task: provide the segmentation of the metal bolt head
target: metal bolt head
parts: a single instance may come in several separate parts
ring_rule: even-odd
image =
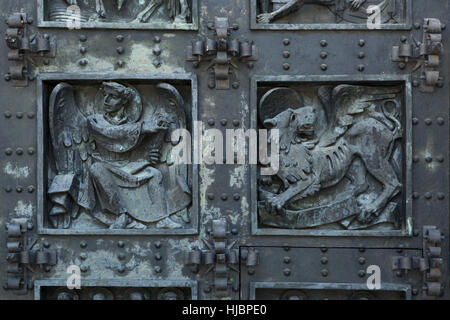
[[[83,241],[80,242],[80,247],[82,248],[86,248],[88,244],[87,243],[87,242],[83,240]]]
[[[17,186],[16,188],[16,192],[19,193],[20,193],[24,190],[23,189],[21,186]]]
[[[425,193],[425,197],[428,201],[429,200],[432,198],[432,194],[430,192],[426,192],[428,193]]]
[[[358,43],[359,46],[361,47],[365,46],[366,42],[364,41],[366,40],[360,39]]]
[[[80,267],[80,271],[85,273],[86,272],[89,270],[89,266],[84,264],[83,263]]]
[[[23,153],[23,148],[17,148],[16,151],[17,156],[18,155],[22,155]]]
[[[85,42],[87,40],[87,36],[85,35],[80,35],[79,39],[81,42]]]
[[[291,258],[289,256],[285,256],[283,259],[283,261],[285,264],[289,264],[291,262]]]
[[[413,198],[414,199],[418,199],[420,196],[418,192],[413,192],[412,196]]]
[[[124,36],[122,35],[117,35],[116,38],[117,43],[118,42],[122,42],[124,40]]]
[[[358,276],[362,278],[363,277],[367,274],[366,273],[364,270],[359,270],[358,272]]]
[[[327,58],[328,54],[327,52],[323,51],[320,53],[320,57],[323,59]]]
[[[233,228],[232,227],[231,232],[233,235],[237,235],[238,233],[238,229],[237,228]]]
[[[237,127],[240,125],[240,121],[238,120],[233,120],[233,124],[236,128]]]
[[[288,63],[284,63],[283,66],[284,71],[285,70],[289,70],[290,68],[290,64]]]
[[[117,270],[119,273],[124,273],[125,271],[125,267],[122,265],[120,265]]]
[[[287,39],[287,38],[283,40],[283,44],[286,46],[290,45],[290,39]]]
[[[117,48],[116,50],[118,54],[123,54],[125,50],[122,46],[118,47]]]
[[[162,257],[160,253],[156,253],[154,257],[155,257],[155,259],[159,261],[160,259],[161,261]]]
[[[49,248],[50,247],[50,243],[48,241],[44,241],[43,244],[44,248]]]
[[[79,62],[80,65],[82,66],[86,66],[88,64],[88,60],[86,59],[81,59]]]
[[[30,147],[29,149],[28,147],[28,153],[29,155],[33,155],[35,151],[34,148]]]
[[[241,84],[237,81],[235,81],[232,83],[232,86],[234,89],[238,89],[240,85]]]
[[[11,79],[11,74],[9,73],[5,73],[4,76],[5,81],[10,81]]]
[[[361,257],[358,259],[359,263],[359,264],[364,265],[366,263],[366,259],[363,257]]]
[[[326,257],[322,257],[321,260],[322,265],[323,264],[327,264],[328,262],[328,258]]]
[[[445,123],[445,122],[444,118],[440,117],[438,117],[437,120],[437,124],[441,126]]]
[[[125,257],[125,253],[121,252],[118,254],[118,259],[120,260],[124,260],[126,256]]]
[[[156,241],[158,242],[155,242],[155,247],[159,249],[160,248],[162,247],[162,243],[160,241]]]
[[[240,194],[236,193],[233,195],[233,199],[236,201],[240,200]]]
[[[228,122],[227,119],[222,119],[220,122],[222,126],[226,126]]]
[[[250,275],[254,275],[255,274],[255,270],[253,268],[249,268],[248,270],[248,274]]]
[[[440,192],[439,194],[438,192],[437,198],[440,200],[444,200],[445,198],[445,194]]]
[[[117,242],[117,246],[120,248],[124,248],[125,244],[124,241],[120,240]]]
[[[153,40],[155,43],[160,43],[161,41],[161,37],[159,36],[155,36]]]
[[[208,193],[207,196],[208,200],[214,200],[215,197],[213,193]]]
[[[322,246],[320,250],[322,250],[320,251],[324,253],[328,251],[328,248],[327,248],[323,246],[323,248]]]
[[[418,119],[414,117],[413,119],[412,117],[412,123],[413,125],[417,125],[419,122],[419,120]]]
[[[289,268],[285,268],[283,271],[283,274],[286,276],[290,276],[291,274],[291,270]]]
[[[85,54],[87,52],[87,48],[83,46],[81,47],[80,48],[80,52],[81,54]]]
[[[30,193],[33,193],[35,191],[35,187],[32,185],[31,185],[27,187],[27,191]]]
[[[12,114],[10,111],[6,111],[4,114],[5,118],[11,118]]]
[[[398,62],[398,67],[402,70],[406,68],[406,64],[402,62],[400,62],[399,64]]]
[[[16,115],[17,120],[18,119],[22,119],[23,117],[23,112],[17,112]]]
[[[226,201],[228,198],[227,194],[223,193],[221,196],[221,199],[224,201]]]
[[[424,119],[426,120],[424,121],[427,126],[428,124],[428,126],[432,124],[432,120],[430,118],[426,118],[428,119]]]
[[[358,70],[359,72],[363,72],[365,69],[365,65],[361,64],[359,65],[358,66]]]
[[[325,69],[326,71],[328,67],[327,64],[321,64],[320,66],[321,70],[325,71]]]
[[[155,266],[154,269],[156,273],[161,273],[162,271],[161,267],[159,266]]]
[[[323,269],[321,270],[321,274],[323,277],[327,277],[329,275],[329,271],[327,269]]]
[[[361,59],[365,58],[365,53],[364,52],[360,52],[358,55],[358,58]]]
[[[283,57],[287,59],[288,58],[290,57],[290,52],[288,51],[283,51]]]
[[[320,44],[322,47],[325,47],[329,44],[328,43],[326,40],[322,40],[321,39]]]
[[[80,259],[84,261],[85,260],[87,259],[87,253],[83,252],[81,253],[80,254]]]
[[[9,156],[12,155],[13,151],[13,149],[11,148],[6,148],[5,150],[5,154]]]

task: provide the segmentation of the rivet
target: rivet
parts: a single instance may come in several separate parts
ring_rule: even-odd
[[[161,41],[161,37],[159,36],[155,36],[153,40],[155,43],[160,43]]]
[[[402,70],[406,68],[406,64],[403,62],[402,62],[398,63],[399,70],[400,69]]]
[[[81,48],[80,46],[80,52],[81,54],[85,54],[87,52],[87,48],[82,46]]]
[[[366,58],[365,57],[365,53],[364,52],[360,52],[358,56],[359,58],[360,59]]]
[[[80,259],[84,261],[85,260],[87,259],[87,253],[83,252],[81,253],[80,254]]]
[[[254,275],[255,271],[253,268],[249,268],[251,269],[248,269],[248,274],[250,275]]]
[[[88,64],[88,60],[86,59],[81,59],[79,62],[80,65],[82,66],[86,66]]]
[[[445,118],[439,117],[437,119],[437,124],[442,126],[445,122],[444,119]]]
[[[233,120],[233,124],[236,128],[237,127],[240,125],[240,121],[238,120]]]
[[[18,155],[22,155],[23,153],[23,148],[17,148],[16,151],[17,156]]]
[[[286,244],[284,245],[283,246],[285,251],[290,251],[290,247]]]
[[[33,155],[35,151],[34,148],[30,147],[29,149],[28,147],[28,153],[29,155]]]
[[[214,126],[215,124],[215,120],[213,119],[209,119],[208,122],[209,127],[210,126]]]
[[[428,193],[424,193],[426,194],[424,195],[426,199],[430,200],[432,198],[432,194],[430,192],[426,192]]]
[[[87,36],[85,35],[80,35],[79,39],[81,42],[85,42],[87,40]]]
[[[288,58],[290,57],[290,52],[288,51],[283,51],[283,57],[287,59]]]
[[[289,264],[291,262],[291,258],[289,256],[285,256],[283,259],[283,261],[285,264]]]
[[[428,124],[428,126],[432,124],[432,120],[430,118],[426,118],[428,119],[424,119],[426,120],[424,121],[427,126]]]
[[[233,199],[236,201],[240,200],[240,194],[236,193],[233,195]]]
[[[437,161],[441,163],[444,161],[444,157],[441,155],[440,155],[436,157]]]
[[[33,112],[29,112],[27,115],[27,116],[29,119],[33,119],[35,117],[35,113]]]
[[[322,47],[326,47],[328,44],[326,40],[322,40],[321,39],[320,44]]]
[[[48,241],[44,241],[43,244],[44,248],[49,248],[50,247],[50,243]]]
[[[403,43],[407,41],[408,37],[407,39],[407,36],[402,36],[401,38],[401,42],[403,42]]]
[[[118,42],[122,42],[124,40],[124,36],[122,35],[117,35],[116,38],[117,43]]]
[[[418,163],[420,159],[419,158],[418,156],[414,155],[412,159],[414,163]]]
[[[117,246],[120,248],[124,248],[125,244],[124,241],[120,240],[117,242]]]
[[[162,271],[161,267],[159,266],[155,266],[154,269],[156,273],[161,273]]]
[[[325,69],[326,71],[328,67],[327,64],[321,64],[320,66],[321,70],[325,71]]]
[[[412,123],[413,125],[417,125],[419,121],[418,119],[414,117],[413,119],[412,117]]]
[[[366,274],[364,270],[359,270],[358,272],[358,276],[362,278],[362,276],[363,278]]]
[[[162,243],[160,241],[156,241],[158,242],[155,242],[155,247],[158,249],[162,247]]]
[[[321,261],[322,264],[327,264],[328,262],[328,258],[326,257],[322,257],[320,261]]]
[[[84,273],[88,271],[89,270],[89,266],[82,264],[80,267],[81,272],[85,272]]]
[[[83,241],[80,242],[80,247],[82,248],[86,248],[87,246],[87,242],[83,240]]]
[[[118,46],[116,50],[118,54],[123,54],[124,52],[124,48],[120,46],[119,48]]]
[[[366,249],[362,247],[360,249],[359,247],[359,252],[365,252]]]
[[[232,83],[232,86],[234,89],[238,89],[240,85],[241,84],[237,81],[235,81]]]
[[[17,112],[16,114],[16,118],[21,119],[23,118],[23,112]]]
[[[125,258],[125,254],[122,252],[121,251],[118,255],[118,259],[120,260],[124,260]]]
[[[160,259],[161,261],[162,257],[160,253],[156,253],[154,257],[155,257],[155,259],[159,261]]]
[[[120,60],[117,62],[118,67],[122,68],[123,66],[124,68],[125,62],[121,60]]]
[[[29,185],[27,189],[29,193],[33,193],[35,191],[35,187],[32,185],[30,185],[30,187]]]
[[[283,40],[283,44],[286,46],[290,45],[290,40],[286,38],[286,39]]]
[[[12,187],[10,186],[6,186],[5,189],[6,192],[8,193],[12,192]]]
[[[208,200],[214,200],[215,197],[213,193],[208,193],[207,196]]]
[[[414,200],[415,199],[418,199],[420,196],[421,195],[417,192],[413,192],[412,196]]]
[[[421,83],[417,80],[413,80],[412,84],[414,88],[415,87],[418,87],[420,84]]]
[[[117,270],[118,270],[119,273],[124,273],[125,271],[125,267],[122,265],[120,265]]]
[[[210,293],[212,290],[213,289],[209,286],[207,286],[202,290],[206,293]]]
[[[152,51],[155,56],[160,56],[162,52],[160,48],[154,48]]]
[[[439,200],[444,200],[445,196],[445,194],[440,192],[440,194],[439,192],[437,196]]]
[[[326,59],[328,55],[328,53],[324,51],[323,50],[320,54],[320,56],[322,59]]]
[[[233,235],[237,235],[238,233],[238,229],[237,228],[233,228],[232,227],[231,232]]]
[[[13,149],[11,148],[6,148],[5,150],[5,154],[9,156],[12,155],[13,151]]]
[[[48,272],[47,273],[51,271],[52,267],[50,265],[46,265],[44,269],[46,271],[44,272]]]
[[[401,277],[402,276],[402,272],[401,271],[397,271],[396,274],[397,277]]]
[[[358,66],[358,70],[359,72],[363,72],[365,69],[365,65],[361,64],[359,65]]]
[[[359,263],[359,264],[364,265],[366,263],[366,259],[363,257],[361,257],[358,259]]]
[[[16,188],[16,192],[19,193],[20,193],[24,190],[23,189],[21,186],[17,186]]]
[[[414,28],[418,30],[419,29],[421,28],[421,24],[417,22],[415,23],[414,24]]]
[[[290,68],[290,64],[288,63],[284,63],[283,66],[284,71],[285,70],[289,70]]]
[[[425,157],[425,161],[428,163],[431,163],[433,159],[432,158],[432,157],[428,155],[428,156]]]
[[[10,111],[6,111],[4,114],[5,118],[11,118],[12,114]]]
[[[323,277],[327,277],[329,273],[327,269],[323,269],[321,270],[321,274]]]
[[[224,201],[226,201],[228,198],[227,194],[223,193],[221,196],[221,199]]]
[[[286,276],[290,276],[291,274],[291,270],[289,268],[285,268],[283,271],[283,274]]]
[[[328,248],[324,247],[321,247],[321,251],[324,253],[328,251]]]
[[[366,40],[360,39],[358,43],[359,46],[361,47],[365,46],[366,42],[364,41]]]
[[[222,119],[220,122],[222,126],[226,126],[228,122],[227,119]]]

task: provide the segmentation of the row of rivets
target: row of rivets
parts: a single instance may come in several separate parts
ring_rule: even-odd
[[[12,112],[8,111],[6,111],[4,112],[4,116],[7,120],[8,119],[12,118]],[[22,112],[16,112],[16,118],[18,119],[22,119],[24,117],[24,113]],[[30,119],[34,119],[35,115],[35,113],[33,112],[29,112],[28,111],[27,116]]]
[[[431,163],[433,161],[433,157],[432,157],[429,155],[428,155],[424,157],[424,158],[427,163]],[[436,159],[439,163],[443,163],[445,159],[444,160],[444,156],[440,155],[438,155],[437,157],[436,155]],[[414,155],[412,161],[413,159],[413,163],[417,163],[421,160],[420,159],[417,155]]]
[[[445,119],[442,117],[437,117],[436,119],[436,123],[441,126],[445,124]],[[428,126],[432,125],[433,124],[433,120],[430,118],[426,118],[424,121],[424,123]],[[419,119],[415,117],[411,119],[414,126],[415,125],[419,124]]]
[[[11,156],[14,152],[14,150],[10,147],[9,147],[5,149],[5,153],[7,156]],[[23,155],[24,151],[24,149],[20,147],[18,147],[15,151],[16,154],[19,155]],[[27,153],[30,155],[33,155],[35,153],[35,149],[32,147],[31,147],[27,149]]]
[[[35,191],[36,187],[33,185],[31,185],[26,188],[29,193],[33,193]],[[23,191],[23,187],[21,186],[16,186],[15,190],[16,190],[17,193],[21,193]],[[5,191],[8,193],[12,192],[13,188],[9,185],[5,187]]]
[[[221,199],[221,200],[225,201],[228,200],[228,195],[226,193],[222,193],[220,197]],[[235,201],[239,201],[241,197],[239,193],[235,193],[233,196],[233,198]],[[215,195],[212,193],[208,193],[207,196],[208,200],[212,200],[211,201],[215,199]]]
[[[427,192],[424,194],[424,198],[428,200],[431,200],[433,198],[433,194],[431,192]],[[446,199],[445,198],[445,194],[441,192],[440,192],[436,194],[437,199],[442,200]],[[420,198],[420,194],[417,192],[413,192],[412,197],[414,199],[418,199]]]
[[[290,56],[290,51],[286,50],[285,49],[282,53],[283,57],[286,59],[288,59]],[[282,64],[283,69],[287,71],[288,70],[290,69],[290,63],[286,62]],[[284,46],[289,46],[290,44],[290,39],[286,39],[288,38],[284,39],[283,38],[283,42]]]
[[[215,120],[211,118],[207,120],[208,125],[212,127],[213,126],[215,125]],[[236,119],[234,120],[232,120],[232,122],[233,126],[238,127],[240,125],[240,121]],[[219,121],[222,126],[226,126],[228,124],[228,120],[226,119],[223,119]]]

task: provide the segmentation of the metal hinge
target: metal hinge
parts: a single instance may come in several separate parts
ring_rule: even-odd
[[[28,67],[28,56],[51,57],[55,57],[56,53],[56,45],[55,41],[51,41],[49,35],[34,34],[29,36],[28,35],[27,25],[33,20],[29,20],[26,13],[21,12],[10,15],[6,20],[7,27],[5,40],[9,49],[8,56],[8,60],[13,62],[14,64],[9,67],[9,72],[5,74],[5,80],[9,81],[12,80],[15,87],[24,87],[28,86],[28,80],[33,78]]]
[[[14,290],[19,294],[25,294],[29,288],[29,272],[35,272],[34,268],[37,267],[43,269],[50,266],[56,265],[57,261],[57,254],[55,250],[44,249],[44,248],[33,250],[33,249],[37,241],[29,241],[28,232],[32,228],[32,224],[25,218],[21,218],[19,219],[14,219],[6,225],[7,231],[7,255],[6,259],[7,263],[7,280],[4,285],[4,289],[9,290]]]
[[[203,239],[204,249],[197,247],[186,253],[185,258],[185,265],[190,266],[194,272],[199,272],[200,266],[207,266],[206,274],[214,270],[214,285],[215,290],[218,295],[227,295],[230,284],[229,271],[239,272],[238,266],[240,259],[245,260],[248,267],[253,267],[257,265],[259,260],[258,253],[255,249],[250,249],[244,250],[240,253],[239,249],[235,248],[237,241],[228,239],[230,236],[228,229],[228,224],[226,220],[213,220],[209,234],[209,240]]]
[[[252,68],[253,62],[257,60],[257,49],[252,41],[241,41],[237,39],[230,39],[231,32],[239,28],[237,25],[231,26],[227,17],[216,17],[214,23],[208,24],[208,28],[215,32],[216,39],[194,40],[191,45],[186,47],[187,55],[186,60],[192,62],[194,67],[198,67],[203,59],[211,62],[207,69],[210,70],[210,77],[208,87],[220,90],[226,90],[230,89],[230,84],[232,77],[233,79],[232,88],[236,88],[240,85],[234,72],[239,67],[233,62],[233,58],[237,57],[241,62],[245,62],[249,68]]]
[[[423,281],[423,289],[426,296],[433,297],[438,297],[442,295],[444,290],[444,286],[442,282],[442,272],[443,260],[441,254],[441,242],[444,238],[442,234],[438,228],[434,226],[423,226],[423,248],[422,257],[393,256],[392,261],[392,270],[405,272],[405,274],[412,270],[418,270],[424,274]]]
[[[416,65],[413,69],[414,72],[420,69],[421,91],[424,92],[430,93],[434,92],[436,86],[441,86],[443,83],[443,79],[440,75],[439,69],[440,65],[440,55],[443,50],[442,37],[442,32],[445,27],[440,21],[439,19],[425,18],[423,25],[423,33],[422,42],[419,42],[414,39],[412,39],[414,43],[409,43],[406,37],[402,39],[403,43],[399,46],[394,46],[392,49],[392,61],[399,63],[399,67],[404,68],[409,61],[416,61]]]

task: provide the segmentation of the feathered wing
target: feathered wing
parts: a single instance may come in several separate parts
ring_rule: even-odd
[[[186,105],[181,95],[177,89],[171,85],[166,83],[159,83],[157,88],[165,113],[171,121],[171,125],[165,136],[165,142],[162,147],[161,154],[161,163],[167,165],[167,174],[165,184],[168,196],[167,199],[167,209],[169,214],[175,213],[187,208],[192,200],[191,191],[188,182],[188,168],[187,164],[174,164],[172,149],[180,143],[191,143],[191,141],[184,141],[183,139],[188,137],[181,137],[175,141],[172,140],[172,133],[178,129],[187,129],[187,114]]]
[[[324,89],[319,91],[319,96],[323,103],[327,114],[328,122],[328,129],[320,139],[319,146],[325,147],[334,144],[349,128],[354,122],[355,116],[364,112],[370,107],[379,101],[396,98],[399,92],[398,88],[345,85],[340,85],[335,87],[332,91]],[[328,91],[331,96],[326,96]]]
[[[88,174],[90,159],[89,145],[91,141],[89,135],[87,128],[87,121],[76,104],[75,100],[73,87],[69,84],[65,83],[60,83],[53,90],[50,97],[49,110],[49,125],[53,155],[56,168],[56,175],[53,179],[48,191],[53,206],[50,212],[50,221],[57,227],[68,228],[72,218],[76,216],[80,206],[89,209],[91,208],[89,190]]]

